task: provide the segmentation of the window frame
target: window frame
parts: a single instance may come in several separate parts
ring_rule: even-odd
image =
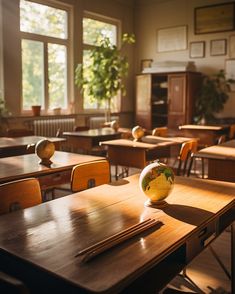
[[[62,113],[69,113],[71,100],[71,97],[74,97],[73,84],[74,77],[73,68],[73,34],[72,26],[73,20],[73,7],[64,3],[59,3],[52,0],[26,0],[30,2],[48,6],[57,9],[63,10],[67,12],[67,38],[60,38],[27,32],[21,31],[19,27],[20,33],[20,41],[25,40],[39,41],[43,43],[44,61],[44,99],[45,99],[44,103],[45,107],[42,111],[42,113],[47,114],[52,114],[54,109],[49,109],[49,94],[48,59],[48,43],[52,44],[65,45],[67,52],[67,58],[66,62],[67,66],[67,73],[66,71],[67,79],[67,109],[62,108]],[[31,110],[23,109],[23,87],[21,87],[21,94],[20,109],[22,114],[27,114],[31,113]],[[23,81],[22,68],[21,64],[21,86]],[[21,55],[21,61],[22,59],[22,53]]]

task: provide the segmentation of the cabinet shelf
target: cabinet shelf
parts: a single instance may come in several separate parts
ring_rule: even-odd
[[[169,115],[165,114],[157,113],[152,113],[152,116],[157,117],[163,117],[161,118],[166,117]]]
[[[137,75],[136,80],[136,124],[140,125],[145,128],[150,130],[158,126],[168,126],[169,128],[176,129],[179,125],[192,123],[193,120],[195,95],[200,87],[202,79],[200,73],[196,72],[171,72],[167,73],[153,73]],[[171,103],[168,105],[169,92],[171,97]]]
[[[158,100],[160,101],[152,101],[152,105],[155,105],[153,106],[158,105],[163,105],[167,104],[166,101],[162,100]]]

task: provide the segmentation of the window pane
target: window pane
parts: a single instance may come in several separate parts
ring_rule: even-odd
[[[67,108],[67,76],[66,57],[67,53],[66,51],[66,47],[62,45],[52,44],[48,44],[48,61],[49,83],[49,108],[52,109],[58,107]]]
[[[22,75],[23,105],[23,109],[30,109],[32,105],[41,105],[44,109],[44,65],[43,58],[44,60],[43,51],[43,44],[42,42],[27,40],[22,40]]]
[[[117,37],[117,26],[104,22],[99,21],[94,19],[87,18],[83,18],[83,43],[91,45],[96,45],[96,46],[100,44],[100,40],[104,38],[104,37],[108,37],[110,39],[111,43],[115,45],[117,42],[116,35]]]
[[[21,31],[38,34],[48,36],[66,39],[67,37],[67,12],[63,10],[36,3],[30,2],[24,0],[20,0],[20,27]]]

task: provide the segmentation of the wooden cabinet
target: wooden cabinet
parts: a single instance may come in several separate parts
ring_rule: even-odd
[[[145,74],[137,75],[136,80],[136,123],[147,129],[152,129],[159,126],[167,126],[170,128],[178,128],[179,125],[192,123],[193,117],[195,96],[201,83],[201,74],[194,72],[181,72],[179,73],[165,73]]]

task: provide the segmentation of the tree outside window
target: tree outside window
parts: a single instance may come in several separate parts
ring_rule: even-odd
[[[43,109],[47,111],[57,107],[65,109],[68,107],[68,53],[69,49],[68,30],[68,11],[62,9],[23,0],[20,0],[20,21],[22,52],[22,93],[23,101],[22,106],[24,110],[30,109],[32,105],[39,104]]]
[[[90,60],[90,56],[89,51],[96,46],[100,46],[102,40],[106,37],[110,40],[111,44],[117,45],[118,41],[117,42],[118,36],[118,28],[119,24],[118,21],[112,20],[108,20],[104,17],[97,17],[93,15],[88,15],[83,18],[83,64],[89,64]],[[83,94],[83,108],[88,110],[89,109],[106,109],[105,101],[103,101],[98,104],[97,101],[94,101],[85,90]],[[120,94],[112,99],[112,103],[111,108],[114,111],[118,111],[120,106]],[[84,75],[89,75],[89,72],[84,72]]]

